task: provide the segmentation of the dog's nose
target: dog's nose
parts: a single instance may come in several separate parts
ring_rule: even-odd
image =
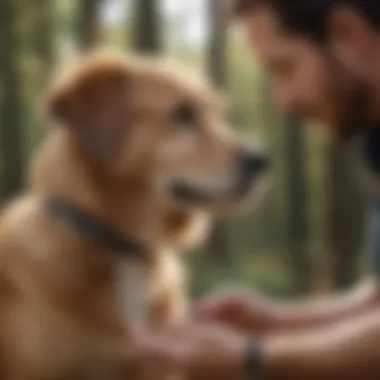
[[[270,161],[268,154],[262,149],[245,149],[240,152],[238,158],[240,167],[244,174],[251,175],[255,175],[260,174],[268,168]]]

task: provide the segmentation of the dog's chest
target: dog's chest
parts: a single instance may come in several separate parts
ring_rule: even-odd
[[[158,253],[156,261],[148,266],[145,262],[121,259],[117,269],[116,287],[118,307],[122,320],[128,323],[135,322],[146,325],[157,324],[157,320],[163,323],[168,322],[175,318],[180,318],[185,301],[184,286],[184,275],[180,258],[176,253],[170,250],[163,250]],[[158,306],[165,302],[164,310]]]
[[[62,333],[62,328],[55,327],[51,329],[60,336],[47,346],[49,350],[44,353],[44,358],[49,357],[49,362],[53,363],[51,367],[51,373],[63,373],[74,368],[78,376],[72,376],[71,379],[116,379],[127,378],[133,380],[149,380],[153,378],[145,368],[140,368],[136,371],[134,364],[134,342],[129,334],[131,323],[141,324],[157,328],[175,318],[180,318],[183,314],[184,295],[182,285],[183,278],[179,258],[173,253],[163,252],[154,266],[147,266],[146,263],[132,260],[121,260],[118,264],[112,294],[100,309],[104,312],[105,320],[111,319],[111,326],[117,326],[117,337],[113,328],[109,334],[107,329],[88,334],[73,335],[70,331]],[[169,306],[164,313],[158,313],[156,306],[163,297],[167,301]],[[50,347],[59,341],[59,355],[49,356],[54,354],[55,350]],[[127,377],[119,377],[118,373],[126,373]],[[116,305],[108,302],[110,298],[116,301]],[[48,338],[53,334],[42,334]],[[116,320],[114,320],[116,307]],[[132,354],[130,359],[128,353]],[[55,378],[52,374],[51,378]]]
[[[116,285],[115,289],[116,293],[116,298],[120,315],[123,321],[144,323],[145,324],[149,322],[150,306],[153,294],[152,289],[152,283],[147,268],[141,263],[136,261],[121,260],[118,264],[116,276]]]

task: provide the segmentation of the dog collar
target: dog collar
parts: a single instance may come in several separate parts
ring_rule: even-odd
[[[56,199],[45,199],[43,207],[46,213],[76,230],[77,232],[96,243],[116,253],[138,259],[148,260],[148,253],[140,242],[120,234],[111,227],[88,212],[74,205],[64,201]]]

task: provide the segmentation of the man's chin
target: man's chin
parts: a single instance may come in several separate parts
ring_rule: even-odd
[[[356,121],[358,122],[342,123],[341,124],[338,130],[338,141],[343,142],[349,142],[360,136],[362,134],[366,133],[370,128],[369,124],[367,122],[363,121]]]

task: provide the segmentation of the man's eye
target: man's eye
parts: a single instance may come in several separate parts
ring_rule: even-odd
[[[177,105],[173,111],[171,117],[174,123],[185,126],[194,126],[198,124],[199,122],[199,116],[196,109],[192,104],[186,103],[182,103],[178,105]]]

